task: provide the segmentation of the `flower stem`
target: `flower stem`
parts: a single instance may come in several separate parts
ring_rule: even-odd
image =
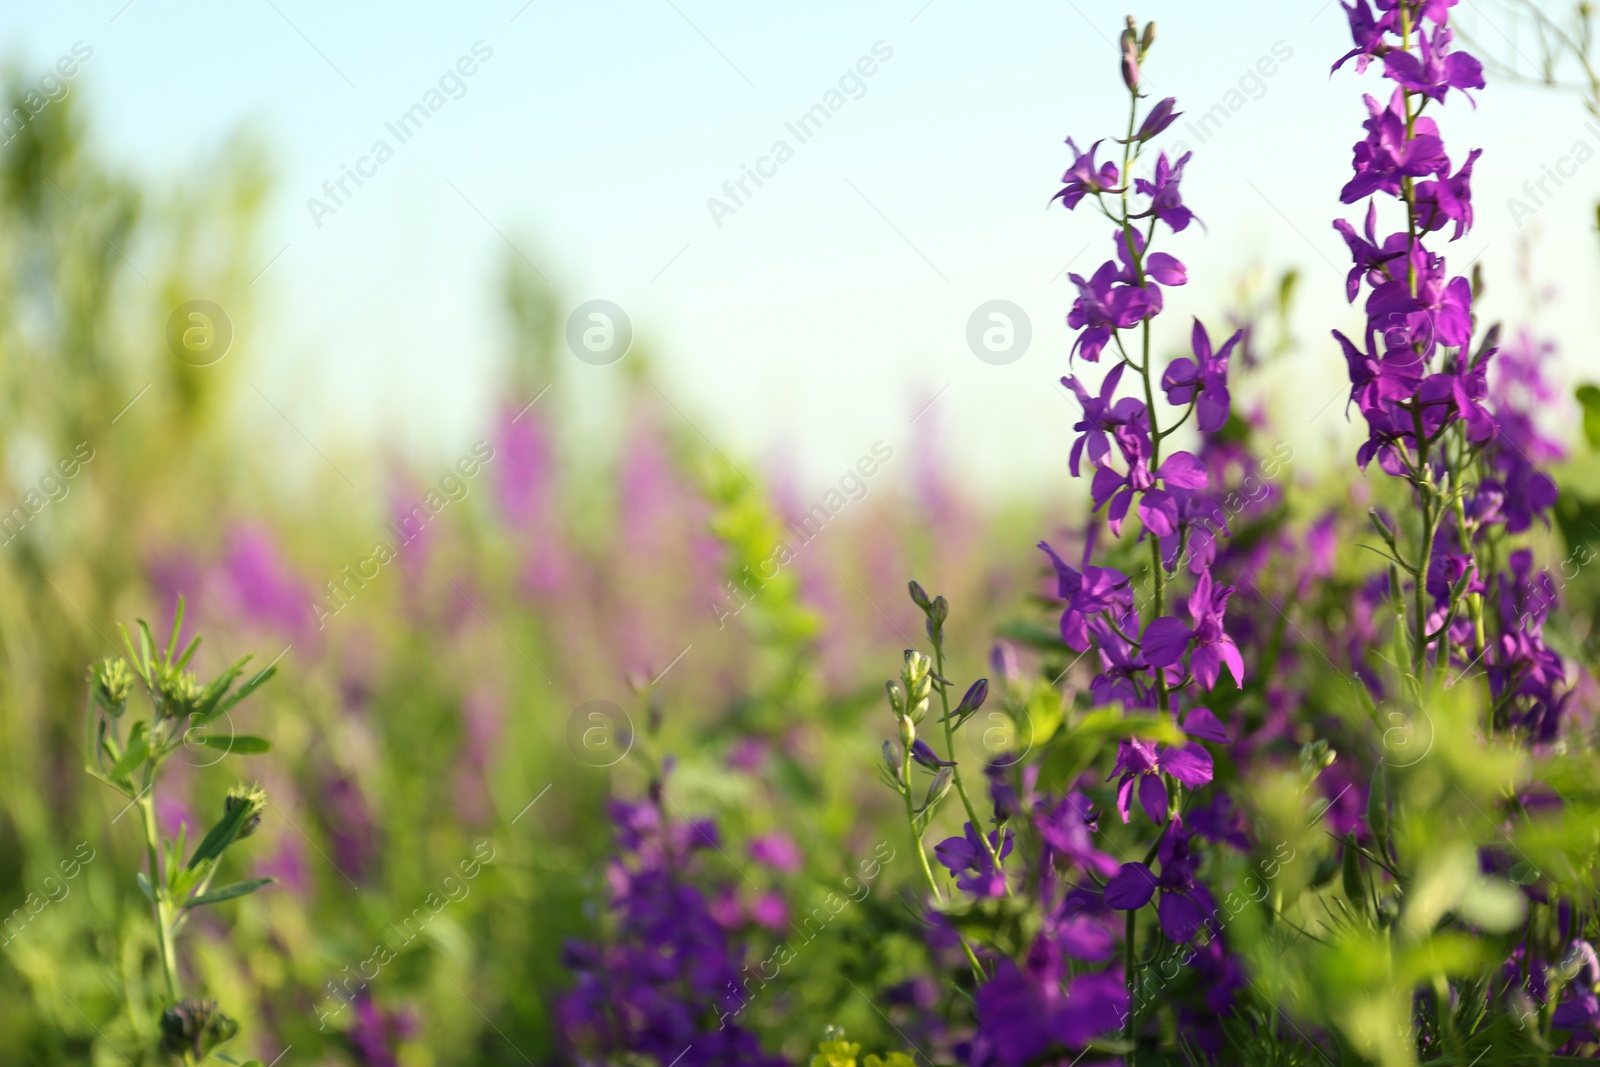
[[[169,916],[166,883],[161,870],[157,824],[152,797],[153,775],[147,771],[143,793],[137,801],[145,836],[153,914],[157,931],[159,952],[167,993],[171,1002],[176,1003],[180,998],[176,953]]]

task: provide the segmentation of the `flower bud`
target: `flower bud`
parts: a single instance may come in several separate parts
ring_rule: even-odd
[[[953,778],[953,766],[943,766],[937,772],[926,794],[922,807],[924,811],[941,799],[950,788]]]
[[[1353,833],[1348,833],[1344,840],[1342,864],[1342,883],[1345,896],[1358,913],[1363,913],[1367,910],[1368,900],[1363,880],[1358,849]]]
[[[226,795],[224,803],[224,818],[232,818],[241,808],[246,809],[234,838],[235,841],[244,839],[252,834],[260,824],[262,815],[267,804],[267,797],[263,789],[257,784],[246,786],[241,783],[231,788]]]
[[[109,657],[90,669],[90,679],[94,699],[114,720],[124,713],[133,683],[133,673],[123,659]]]
[[[927,679],[928,675],[932,668],[932,662],[929,657],[913,649],[907,649],[904,654],[904,667],[902,676],[908,690],[915,696],[916,687]]]
[[[1386,765],[1380,761],[1374,769],[1370,782],[1367,815],[1368,826],[1378,847],[1379,856],[1387,856],[1390,824],[1388,802],[1388,791]]]
[[[913,723],[920,724],[928,712],[930,705],[929,700],[925,695],[913,705],[909,717]]]
[[[885,681],[885,688],[891,708],[896,717],[902,716],[905,711],[905,702],[903,691],[898,683],[893,681]]]
[[[1153,20],[1145,24],[1141,41],[1141,52],[1147,52],[1156,38],[1156,24]]]
[[[161,1033],[163,1051],[174,1056],[188,1056],[198,1061],[204,1059],[216,1047],[236,1035],[238,1031],[237,1023],[219,1010],[215,999],[187,998],[168,1007],[162,1014],[159,1026]]]
[[[1385,519],[1378,509],[1372,507],[1368,512],[1369,520],[1379,535],[1392,549],[1396,545],[1396,536]]]
[[[913,580],[908,583],[909,595],[918,608],[925,612],[929,609],[931,602],[929,596],[919,582]]]
[[[182,671],[170,665],[158,668],[155,687],[157,718],[187,719],[198,706],[202,688],[193,672]]]
[[[930,615],[938,624],[942,625],[948,619],[948,603],[945,597],[941,595],[934,598],[930,606]]]
[[[899,719],[900,737],[903,745],[908,749],[913,745],[916,739],[915,725],[910,717],[903,717]]]
[[[882,746],[882,756],[890,777],[898,780],[902,772],[902,762],[899,751],[892,740],[884,739]]]

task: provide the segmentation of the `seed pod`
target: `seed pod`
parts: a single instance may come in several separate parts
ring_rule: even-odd
[[[1368,902],[1362,875],[1361,859],[1353,833],[1347,833],[1343,844],[1342,882],[1345,895],[1353,907],[1359,912],[1365,913]]]
[[[1389,839],[1390,829],[1388,788],[1386,766],[1381,760],[1375,768],[1370,782],[1367,815],[1368,826],[1378,847],[1378,853],[1386,858],[1389,854]]]

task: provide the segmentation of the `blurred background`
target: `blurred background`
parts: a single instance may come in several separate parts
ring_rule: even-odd
[[[560,945],[593,926],[606,796],[642,782],[625,750],[677,751],[681,803],[731,819],[729,868],[750,882],[739,845],[781,833],[845,857],[872,854],[877,700],[919,627],[903,583],[914,576],[958,606],[972,676],[997,629],[1027,643],[1014,609],[1043,588],[1032,543],[1085,517],[1064,462],[1077,412],[1064,390],[1071,282],[1110,254],[1093,220],[1045,208],[1071,151],[1116,124],[1125,100],[1107,90],[1124,8],[1093,0],[987,8],[956,0],[751,7],[699,0],[568,5],[512,0],[410,9],[265,0],[237,5],[116,1],[3,9],[7,100],[0,124],[0,905],[10,914],[63,859],[93,854],[59,900],[3,939],[0,1040],[26,1063],[125,1062],[144,1036],[121,1006],[149,975],[135,842],[114,798],[80,773],[84,670],[136,616],[165,628],[182,594],[205,674],[249,652],[282,675],[239,713],[239,730],[273,737],[275,752],[216,768],[203,753],[181,761],[161,814],[171,829],[204,824],[237,774],[260,779],[274,801],[250,861],[282,883],[189,935],[189,968],[245,1024],[252,1054],[291,1062],[432,1064],[545,1062],[555,1047],[550,994],[567,980]],[[1192,281],[1169,295],[1167,354],[1187,343],[1187,316],[1251,331],[1244,406],[1262,410],[1260,451],[1293,457],[1289,481],[1348,464],[1343,369],[1327,330],[1358,321],[1345,302],[1337,186],[1363,116],[1349,77],[1328,83],[1346,36],[1339,4],[1150,4],[1161,32],[1148,80],[1188,112],[1168,136],[1192,153],[1184,194],[1204,223],[1176,239]],[[1577,81],[1575,93],[1497,77],[1474,110],[1450,109],[1448,140],[1486,149],[1474,174],[1488,313],[1538,328],[1568,385],[1593,374],[1599,130],[1582,64],[1540,34],[1527,6],[1467,3],[1460,18],[1475,50],[1534,81]],[[799,900],[849,864],[763,865],[751,885]],[[462,861],[494,856],[412,939],[395,931]],[[848,919],[839,943],[909,926],[887,895]],[[803,1009],[867,1035],[888,1031],[866,1004],[814,1003]],[[880,989],[907,966],[888,937],[873,958]],[[380,943],[396,949],[378,978],[351,979]],[[1000,349],[977,342],[998,307],[1008,334]],[[1552,433],[1570,435],[1577,418],[1566,403],[1547,411]]]

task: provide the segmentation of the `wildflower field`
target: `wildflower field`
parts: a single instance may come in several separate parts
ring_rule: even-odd
[[[1028,131],[1059,149],[1036,186],[1035,243],[1078,253],[1032,316],[1065,321],[1065,344],[1032,337],[1037,389],[1057,391],[1053,490],[986,494],[962,479],[933,389],[820,483],[717,437],[640,316],[563,291],[452,182],[461,202],[509,246],[495,299],[507,341],[476,433],[426,459],[392,441],[325,449],[258,380],[250,325],[265,302],[262,220],[271,185],[264,148],[235,142],[192,185],[159,185],[98,145],[94,116],[67,88],[98,73],[89,45],[8,78],[0,198],[0,1064],[749,1067],[1554,1065],[1600,1059],[1600,380],[1590,293],[1546,293],[1540,247],[1472,243],[1485,211],[1475,109],[1503,84],[1600,118],[1589,7],[1507,2],[1466,31],[1477,0],[1337,0],[1245,73],[1262,87],[1289,61],[1318,67],[1315,91],[1342,109],[1340,172],[1301,176],[1321,214],[1278,214],[1288,234],[1336,233],[1349,258],[1325,265],[1312,242],[1264,249],[1254,270],[1224,263],[1210,205],[1185,184],[1239,105],[1192,106],[1164,61],[1201,47],[1153,22],[1068,12],[1115,122]],[[455,113],[475,106],[514,54],[478,41],[404,119],[307,202],[314,228],[344,224]],[[876,42],[773,148],[706,202],[712,227],[744,225],[810,163],[788,160],[914,61],[912,48]],[[1504,205],[1587,234],[1584,254],[1600,259],[1587,132]],[[1030,348],[1027,313],[995,299],[952,342],[998,375]],[[560,399],[601,373],[611,383],[605,448]],[[1587,314],[1588,347],[1561,352],[1545,324],[1553,299]],[[1313,289],[1345,313],[1308,331],[1294,309]],[[1002,448],[1034,431],[998,410],[985,425]],[[944,274],[852,181],[851,188],[941,278]]]

